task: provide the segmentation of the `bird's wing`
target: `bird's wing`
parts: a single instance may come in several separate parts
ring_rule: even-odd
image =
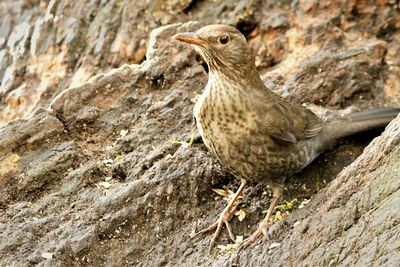
[[[264,124],[266,131],[272,138],[278,142],[286,144],[289,143],[295,143],[301,140],[313,137],[317,135],[323,127],[324,123],[319,117],[309,110],[299,105],[277,96],[271,101],[262,103],[262,100],[258,101],[258,106],[262,105],[261,109],[265,115],[257,117],[261,120],[258,122]]]

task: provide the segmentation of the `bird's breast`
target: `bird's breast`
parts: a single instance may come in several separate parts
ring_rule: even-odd
[[[226,88],[213,88],[209,83],[196,103],[193,111],[199,130],[203,137],[217,139],[221,142],[228,137],[227,134],[234,135],[243,130],[240,125],[244,126],[246,124],[244,121],[243,112],[239,104],[234,101],[238,98],[234,95],[234,90],[226,90]]]
[[[300,170],[310,162],[317,154],[307,145],[303,145],[302,142],[286,145],[275,142],[270,136],[270,127],[265,123],[264,114],[260,114],[254,107],[250,98],[246,98],[246,96],[235,94],[235,90],[229,90],[223,89],[216,90],[208,85],[198,100],[193,110],[198,129],[206,146],[219,161],[226,168],[233,174],[238,177],[253,181],[264,181],[268,179],[290,175]]]
[[[222,164],[234,173],[234,170],[230,167],[238,159],[244,155],[242,152],[244,143],[241,141],[247,140],[252,131],[254,119],[252,118],[254,114],[248,110],[244,110],[245,105],[239,101],[240,97],[235,94],[235,90],[228,91],[221,88],[218,89],[207,86],[202,94],[197,101],[193,111],[198,129],[206,146],[218,159]]]

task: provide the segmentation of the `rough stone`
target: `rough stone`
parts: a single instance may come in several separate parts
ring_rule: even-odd
[[[209,237],[190,239],[193,232],[214,221],[226,202],[211,190],[218,188],[233,190],[239,185],[207,152],[203,144],[186,145],[195,130],[192,114],[194,101],[207,81],[207,70],[194,51],[170,38],[177,32],[191,31],[210,23],[231,23],[245,33],[256,55],[257,64],[268,87],[325,115],[334,114],[374,106],[399,104],[399,7],[391,1],[378,1],[367,4],[361,1],[132,1],[58,1],[6,0],[0,2],[0,189],[0,265],[7,265],[170,266],[259,266],[372,265],[395,266],[400,263],[399,252],[399,158],[400,118],[395,119],[382,134],[379,130],[348,138],[322,155],[304,171],[289,179],[282,202],[293,201],[295,207],[276,231],[270,241],[265,240],[238,255],[217,248],[208,254]],[[255,228],[269,202],[268,187],[252,185],[240,206],[247,213],[243,222],[234,217],[232,224],[235,233],[247,237]],[[230,242],[225,234],[217,243],[225,245]]]

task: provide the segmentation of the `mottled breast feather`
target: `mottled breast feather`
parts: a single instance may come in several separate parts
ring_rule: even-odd
[[[243,85],[234,83],[229,76],[214,77],[210,75],[209,81],[203,93],[195,105],[194,112],[198,128],[205,144],[211,152],[220,162],[226,168],[237,177],[258,182],[290,175],[302,169],[317,156],[318,152],[311,149],[306,145],[309,140],[319,132],[323,124],[316,115],[284,99],[271,94],[266,89],[262,92],[255,92],[256,99],[252,91],[251,99],[243,89]],[[301,120],[293,121],[286,114],[296,114]],[[225,87],[228,83],[229,88]]]

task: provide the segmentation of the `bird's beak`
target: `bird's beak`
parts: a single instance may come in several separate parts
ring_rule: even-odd
[[[195,32],[187,32],[185,33],[181,33],[174,35],[174,38],[179,41],[189,43],[189,44],[200,45],[206,44],[206,41],[203,40],[197,37]]]

